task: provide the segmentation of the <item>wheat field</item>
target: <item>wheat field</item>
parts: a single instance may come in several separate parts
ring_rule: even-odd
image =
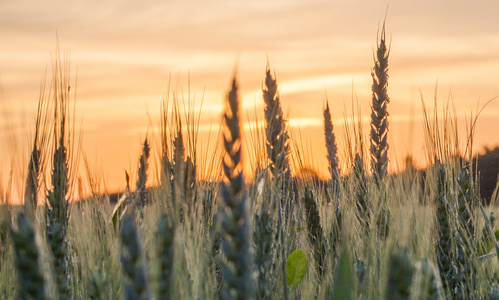
[[[444,117],[424,106],[425,148],[429,164],[426,170],[417,170],[409,164],[402,173],[388,173],[389,123],[388,65],[390,51],[383,26],[379,36],[372,69],[372,93],[369,132],[365,134],[359,121],[346,126],[348,149],[338,149],[330,110],[338,109],[326,102],[323,108],[324,140],[329,173],[327,179],[295,175],[307,158],[299,143],[291,137],[288,120],[283,111],[275,72],[268,63],[263,73],[262,100],[264,104],[264,121],[247,133],[243,132],[241,104],[237,74],[230,78],[224,105],[215,151],[210,152],[198,145],[197,114],[167,96],[158,110],[161,120],[157,136],[146,134],[137,163],[137,174],[126,174],[126,188],[115,201],[109,196],[98,192],[99,181],[81,150],[81,132],[76,131],[74,105],[70,95],[69,60],[57,55],[52,62],[52,77],[41,93],[22,199],[24,204],[16,207],[10,194],[1,189],[0,226],[0,294],[3,299],[499,299],[498,245],[493,205],[484,206],[479,195],[477,177],[471,156],[475,119],[471,120],[468,134],[459,137],[452,109],[444,110]],[[89,191],[75,191],[80,164],[87,170]],[[148,179],[156,170],[159,174],[157,182]],[[250,159],[251,170],[245,170],[244,159]]]

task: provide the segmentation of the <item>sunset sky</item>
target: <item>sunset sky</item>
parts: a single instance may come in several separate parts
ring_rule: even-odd
[[[327,170],[322,124],[322,109],[327,94],[332,111],[339,148],[344,149],[344,115],[351,116],[352,100],[358,101],[363,116],[368,123],[370,111],[373,57],[378,31],[386,13],[386,33],[392,45],[389,60],[390,164],[393,171],[400,169],[405,155],[412,152],[419,167],[426,164],[423,145],[421,94],[431,106],[437,85],[439,106],[452,94],[458,118],[463,118],[499,93],[499,2],[495,0],[483,1],[408,1],[299,1],[295,0],[277,1],[166,0],[158,1],[37,1],[17,0],[0,3],[0,130],[1,180],[4,186],[13,163],[20,177],[26,170],[29,151],[28,142],[32,136],[40,84],[57,46],[57,35],[61,50],[70,52],[72,83],[77,78],[76,121],[83,124],[83,149],[94,169],[102,170],[108,192],[125,188],[124,169],[135,172],[141,143],[147,134],[153,141],[153,154],[157,155],[159,143],[154,135],[159,125],[160,104],[171,80],[172,89],[187,96],[189,81],[191,95],[198,105],[203,101],[200,125],[200,138],[205,141],[210,124],[217,130],[223,106],[223,100],[236,67],[244,116],[262,116],[263,104],[261,89],[267,60],[277,76],[283,108],[290,119],[294,138],[299,141],[298,128],[301,132],[301,142],[313,158],[313,168],[324,175]],[[475,152],[499,144],[499,99],[487,105],[478,122],[475,139]],[[460,126],[463,139],[466,133],[464,121]]]

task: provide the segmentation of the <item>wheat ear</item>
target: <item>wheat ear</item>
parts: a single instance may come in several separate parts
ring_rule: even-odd
[[[174,275],[175,274],[174,267],[174,263],[175,259],[174,254],[175,227],[172,221],[164,214],[159,221],[157,227],[156,235],[159,266],[158,286],[157,295],[157,299],[173,299]]]
[[[424,259],[415,265],[415,272],[413,280],[413,286],[411,292],[412,299],[421,299],[436,300],[445,299],[443,293],[442,284],[438,276],[438,270],[426,259]]]
[[[386,45],[385,36],[385,26],[383,25],[380,40],[376,52],[375,65],[373,69],[372,76],[373,80],[372,89],[371,124],[370,139],[371,169],[373,174],[377,180],[378,186],[383,178],[387,175],[388,155],[388,144],[387,140],[388,126],[388,114],[387,107],[389,100],[387,91],[388,79],[388,62],[389,50]]]
[[[333,126],[332,119],[328,102],[326,102],[326,107],[323,112],[324,120],[325,143],[327,151],[327,159],[329,164],[328,168],[331,176],[331,182],[334,188],[337,184],[339,180],[340,171],[338,163],[338,158],[336,142],[335,135],[333,130]]]
[[[90,300],[102,300],[106,299],[106,294],[104,289],[105,281],[104,275],[101,269],[99,267],[97,270],[93,272],[89,280],[88,289],[88,296]]]
[[[354,159],[354,168],[353,172],[355,177],[355,189],[356,201],[357,213],[356,215],[358,219],[362,229],[366,236],[369,234],[370,224],[370,219],[371,209],[368,196],[368,186],[367,179],[365,175],[364,164],[362,158],[357,154]]]
[[[274,272],[275,270],[276,244],[275,238],[278,236],[277,230],[275,227],[276,221],[273,214],[271,213],[276,211],[270,206],[269,195],[267,194],[263,200],[260,208],[255,217],[255,225],[254,238],[256,250],[255,257],[255,267],[258,272],[258,284],[257,299],[272,299],[272,295],[276,292],[274,290],[276,281]]]
[[[325,268],[325,262],[326,248],[324,232],[321,224],[321,220],[318,205],[315,198],[313,193],[309,187],[305,187],[305,191],[304,200],[306,216],[307,220],[308,238],[311,246],[312,246],[315,261],[318,271],[321,281],[324,274]]]
[[[51,123],[46,119],[49,117],[47,101],[48,99],[46,92],[45,79],[41,85],[37,109],[37,112],[35,124],[35,132],[32,149],[28,166],[28,171],[24,199],[24,208],[29,218],[33,220],[35,215],[38,202],[38,193],[40,174],[43,174],[43,170],[44,162],[42,158],[42,149],[45,153],[45,149],[50,135],[48,131],[51,127],[46,125]]]
[[[67,130],[69,114],[68,85],[67,78],[57,72],[63,72],[61,63],[56,58],[53,68],[54,76],[52,86],[54,101],[54,122],[53,126],[54,134],[53,138],[54,144],[54,149],[52,166],[52,188],[48,193],[46,207],[47,227],[46,234],[53,261],[58,292],[60,298],[70,298],[70,292],[69,283],[70,281],[70,275],[68,261],[68,239],[66,235],[69,218],[69,201],[68,197],[69,181],[69,172],[67,146],[71,143],[65,139],[70,136],[66,131]]]
[[[27,218],[21,213],[17,219],[17,229],[11,229],[14,247],[15,259],[15,263],[19,285],[19,299],[47,299],[44,279],[41,273],[39,261],[39,252],[35,237],[35,233]]]
[[[263,97],[265,104],[266,138],[266,143],[267,155],[270,161],[270,169],[272,173],[275,186],[278,192],[278,227],[280,231],[282,270],[283,294],[284,299],[289,299],[286,275],[286,260],[287,254],[284,234],[287,220],[290,213],[290,207],[289,203],[283,203],[289,199],[293,198],[291,176],[288,157],[289,149],[289,137],[284,119],[278,91],[277,82],[272,76],[270,71],[270,67],[267,63],[266,71],[265,86],[263,90]]]
[[[132,214],[128,214],[123,217],[121,231],[120,235],[122,247],[121,258],[121,262],[123,274],[123,286],[125,299],[150,299],[150,295],[147,284],[146,271],[143,257],[142,256],[142,250],[137,231],[133,216]]]
[[[290,150],[289,145],[289,137],[284,118],[278,91],[277,81],[272,77],[269,65],[268,64],[266,70],[265,87],[263,90],[263,97],[265,104],[266,138],[267,139],[266,144],[267,154],[270,161],[270,168],[274,178],[277,187],[284,193],[289,193],[288,188],[290,184],[291,175],[289,165],[288,154]]]
[[[438,161],[436,162],[437,182],[436,207],[437,229],[437,239],[436,248],[437,266],[439,270],[440,278],[443,285],[447,292],[448,292],[454,288],[454,274],[453,237],[453,230],[451,226],[450,213],[450,209],[448,201],[448,187],[446,171],[443,165]]]
[[[24,207],[27,214],[30,215],[30,218],[34,217],[38,201],[37,197],[38,189],[38,183],[40,171],[40,151],[36,143],[36,138],[31,152],[30,159],[28,166],[28,175],[26,181],[26,186],[24,200]]]
[[[476,295],[476,269],[474,253],[476,245],[475,240],[475,231],[473,218],[474,212],[473,213],[475,195],[472,186],[471,177],[467,167],[462,168],[458,179],[457,216],[458,226],[457,224],[456,239],[455,274],[456,284],[454,291],[454,295],[455,299],[465,299],[472,295]]]
[[[329,194],[333,202],[334,196],[338,194],[340,181],[340,171],[338,163],[338,158],[335,134],[334,135],[332,119],[328,102],[326,102],[326,106],[323,112],[324,122],[325,143],[327,151],[328,168],[331,176]],[[330,242],[334,255],[336,255],[336,250],[340,240],[341,216],[341,205],[338,200],[333,203],[334,215],[335,215],[330,236]]]
[[[250,215],[248,211],[248,198],[246,193],[241,161],[241,148],[242,142],[240,129],[239,110],[239,102],[236,82],[234,78],[226,103],[226,109],[224,117],[226,131],[224,135],[224,148],[226,153],[223,166],[225,180],[221,186],[223,204],[220,215],[221,248],[225,261],[221,259],[219,265],[223,279],[222,292],[222,299],[254,299],[255,285],[253,273],[253,256]]]
[[[389,300],[395,300],[410,299],[411,293],[411,288],[414,271],[414,268],[412,264],[409,256],[406,249],[402,249],[391,254],[389,260],[388,273],[388,279],[385,292],[385,299]]]
[[[178,130],[174,139],[173,144],[173,177],[172,184],[173,206],[175,210],[176,214],[179,218],[181,222],[183,222],[184,216],[183,206],[185,201],[185,167],[185,149],[183,139],[183,137],[180,120],[177,126],[178,126]]]
[[[136,184],[136,192],[135,192],[137,199],[138,203],[135,204],[142,208],[147,202],[147,190],[146,186],[147,178],[148,165],[148,161],[150,154],[150,149],[149,144],[146,137],[143,145],[142,152],[140,157],[139,162],[138,178]]]

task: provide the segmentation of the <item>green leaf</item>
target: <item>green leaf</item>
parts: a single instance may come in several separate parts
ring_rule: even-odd
[[[354,284],[355,280],[352,261],[349,253],[345,246],[343,246],[339,257],[339,261],[335,271],[333,291],[333,299],[341,299],[343,300],[356,299],[355,288]]]
[[[308,269],[309,264],[307,256],[303,250],[297,250],[291,253],[286,262],[287,274],[287,284],[292,287],[300,283],[303,279]]]
[[[477,256],[482,256],[488,254],[494,247],[494,242],[492,238],[487,240],[478,248],[478,249],[476,253]],[[499,241],[499,230],[493,233],[496,240],[497,241]]]
[[[306,227],[304,226],[298,226],[300,227],[296,227],[296,231],[299,232],[303,231]]]

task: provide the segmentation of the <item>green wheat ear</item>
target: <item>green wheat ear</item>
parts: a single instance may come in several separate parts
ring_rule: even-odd
[[[105,279],[101,269],[99,267],[97,270],[93,272],[90,278],[88,286],[88,295],[89,299],[94,300],[102,300],[106,299],[106,296],[103,285],[104,285],[106,280]]]
[[[223,161],[224,181],[221,185],[221,191],[223,203],[220,212],[220,244],[223,256],[218,263],[222,276],[222,288],[221,295],[223,299],[253,299],[255,295],[255,286],[253,264],[253,252],[250,215],[248,211],[248,198],[246,193],[241,161],[241,136],[239,114],[239,100],[237,94],[237,86],[234,78],[232,87],[227,97],[224,119],[225,123],[224,146],[226,154]]]
[[[441,282],[448,293],[455,287],[454,278],[454,267],[453,234],[453,230],[451,226],[451,222],[450,209],[448,197],[448,189],[447,174],[443,165],[437,160],[435,164],[437,175],[437,192],[436,197],[437,239],[436,250],[437,264],[439,271]]]
[[[356,280],[354,272],[353,263],[351,257],[350,252],[345,243],[343,243],[340,252],[339,256],[338,261],[334,270],[334,280],[332,290],[332,295],[328,295],[327,299],[339,299],[352,300],[357,299],[356,286]]]
[[[258,284],[257,299],[271,299],[273,294],[275,295],[276,278],[275,273],[276,268],[275,263],[277,248],[277,243],[275,240],[278,236],[278,232],[275,224],[277,223],[275,218],[276,210],[271,206],[270,193],[266,193],[263,198],[262,204],[255,217],[255,223],[254,238],[256,251],[255,256],[255,267],[258,273]],[[264,193],[269,190],[264,190],[263,193]]]
[[[44,279],[41,273],[39,261],[39,252],[35,237],[35,233],[33,229],[25,215],[22,212],[17,219],[17,228],[11,230],[15,256],[15,265],[17,273],[17,277],[19,282],[19,299],[47,299]]]
[[[312,246],[313,251],[315,260],[316,266],[319,272],[319,277],[322,279],[325,269],[326,243],[324,232],[321,223],[321,219],[317,202],[313,193],[309,187],[305,187],[305,193],[304,200],[307,223],[308,235],[309,241]]]
[[[38,199],[37,196],[38,192],[40,167],[40,163],[41,161],[40,156],[41,154],[35,140],[28,167],[28,174],[26,182],[25,196],[24,201],[24,207],[25,211],[31,219],[35,218],[36,211]]]
[[[174,277],[175,272],[174,267],[175,255],[174,250],[175,232],[176,228],[171,219],[168,218],[167,215],[163,215],[158,222],[156,233],[159,274],[158,279],[157,299],[173,299]]]
[[[339,195],[340,187],[340,171],[338,161],[338,156],[335,135],[333,131],[333,125],[328,101],[326,102],[326,106],[323,112],[324,122],[325,143],[327,151],[328,168],[331,176],[329,183],[330,186],[328,190],[330,195],[330,201],[334,201],[332,206],[334,215],[332,225],[332,229],[330,233],[330,239],[329,243],[335,257],[337,254],[337,250],[340,240],[340,233],[342,214],[342,207],[339,198],[334,196]]]
[[[419,299],[436,300],[445,299],[443,295],[442,285],[440,279],[438,275],[438,270],[426,259],[424,259],[415,265],[415,270],[411,292],[412,299]]]
[[[370,228],[371,206],[369,200],[369,188],[366,177],[364,168],[364,164],[362,158],[357,154],[354,159],[354,164],[353,171],[355,179],[355,189],[357,213],[356,215],[363,231],[366,236],[369,234]]]
[[[386,286],[385,295],[385,299],[390,300],[396,300],[409,299],[411,295],[411,287],[413,279],[414,269],[409,256],[407,249],[403,249],[395,252],[391,254],[389,259],[388,274],[388,280]]]
[[[326,107],[323,112],[324,121],[325,143],[327,151],[328,168],[330,173],[331,179],[331,184],[334,191],[339,181],[340,171],[338,162],[338,158],[336,142],[335,133],[334,135],[332,119],[328,102],[326,102]]]
[[[38,102],[32,151],[29,160],[24,199],[24,208],[28,218],[34,221],[38,202],[39,182],[44,171],[44,162],[43,155],[45,151],[50,134],[49,135],[50,126],[47,126],[48,108],[48,96],[45,92],[45,79],[42,84]]]
[[[150,299],[150,295],[148,285],[148,281],[146,275],[146,270],[143,257],[142,250],[135,224],[133,214],[128,214],[123,217],[122,221],[120,235],[122,247],[121,258],[121,262],[123,274],[123,286],[125,298],[130,300],[135,299]]]
[[[53,80],[53,85],[52,90],[54,99],[53,140],[53,155],[51,181],[52,186],[47,195],[46,208],[46,234],[47,242],[51,251],[52,261],[55,273],[54,275],[59,297],[64,298],[69,298],[71,294],[70,284],[71,276],[69,265],[70,258],[68,248],[69,241],[67,233],[69,218],[69,181],[70,169],[69,160],[70,156],[66,149],[72,149],[71,141],[68,141],[69,111],[69,97],[65,90],[67,84],[67,78],[62,75],[62,66],[57,58],[53,68],[54,72],[61,72],[61,74],[55,74]]]
[[[458,189],[457,206],[457,229],[456,234],[455,275],[456,285],[454,291],[454,297],[457,299],[463,299],[468,296],[476,295],[476,287],[477,273],[474,254],[476,246],[475,229],[473,217],[474,215],[475,199],[475,195],[473,190],[471,176],[467,167],[463,167],[460,172],[457,182]]]
[[[148,167],[148,161],[150,154],[150,147],[147,138],[146,138],[143,144],[142,151],[141,155],[139,159],[139,163],[138,178],[136,184],[136,190],[135,194],[136,200],[135,200],[137,207],[142,208],[146,205],[147,201],[147,189],[146,187]],[[127,173],[127,183],[129,178]]]
[[[285,122],[278,91],[277,80],[272,77],[269,64],[267,64],[266,70],[265,85],[263,92],[263,97],[265,105],[264,111],[265,115],[266,145],[266,150],[270,165],[269,165],[273,178],[273,184],[277,191],[277,197],[273,198],[272,202],[277,201],[279,206],[278,213],[278,225],[280,237],[280,250],[282,271],[283,289],[283,298],[287,300],[289,298],[286,277],[286,261],[287,253],[285,241],[285,236],[286,222],[292,212],[293,207],[290,203],[294,196],[293,190],[293,186],[288,155],[290,151],[288,130]]]
[[[186,168],[185,155],[185,149],[182,132],[181,124],[180,121],[178,125],[178,130],[175,136],[173,143],[173,159],[172,176],[173,174],[172,184],[173,206],[176,213],[175,215],[179,217],[180,222],[184,223],[184,207],[186,198],[185,191]]]

